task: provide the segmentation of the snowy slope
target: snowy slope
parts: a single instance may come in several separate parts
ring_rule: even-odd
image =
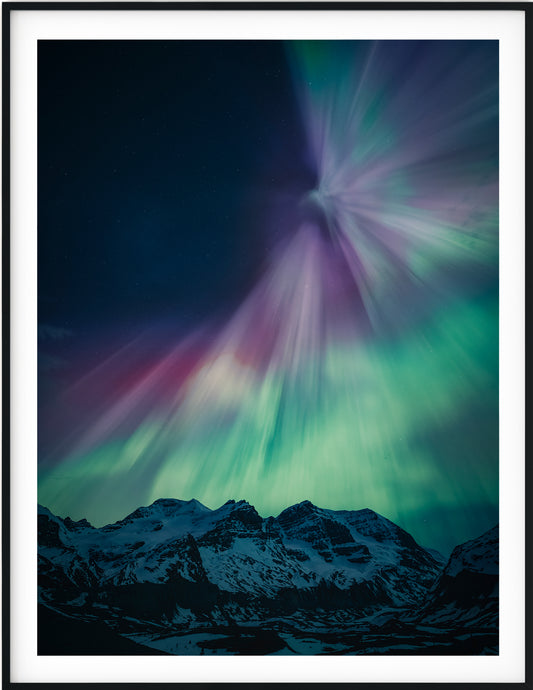
[[[39,553],[44,562],[52,563],[75,585],[151,583],[164,583],[181,578],[193,582],[209,582],[228,592],[270,597],[286,589],[309,589],[325,583],[346,591],[362,583],[371,584],[376,599],[395,604],[413,603],[424,595],[439,573],[439,566],[431,554],[417,544],[405,531],[372,511],[336,511],[321,509],[306,501],[285,510],[276,518],[263,519],[246,501],[229,501],[217,510],[211,510],[194,500],[186,502],[173,499],[160,499],[150,506],[140,508],[117,523],[97,529],[85,521],[75,522],[54,516],[45,508],[39,507]]]
[[[455,577],[464,571],[489,575],[498,575],[499,571],[499,527],[496,526],[476,539],[467,542],[455,548],[442,574],[452,577]]]
[[[497,627],[499,610],[499,528],[496,526],[479,537],[456,547],[453,551],[441,575],[435,583],[429,594],[421,613],[421,618],[425,623],[440,624],[462,621],[466,626],[477,627]]]
[[[447,653],[498,653],[498,529],[457,547],[446,564],[440,554],[421,547],[406,531],[372,510],[336,511],[319,508],[308,501],[289,507],[276,517],[263,518],[245,501],[230,501],[213,511],[194,500],[161,499],[112,524],[96,529],[85,520],[62,519],[40,505],[38,512],[38,537],[39,601],[45,608],[72,620],[88,623],[88,636],[93,623],[104,623],[111,631],[146,645],[174,653],[217,653],[239,653],[248,648],[258,653],[316,653],[334,650],[344,653],[414,653],[432,646]],[[54,630],[42,633],[48,639]]]

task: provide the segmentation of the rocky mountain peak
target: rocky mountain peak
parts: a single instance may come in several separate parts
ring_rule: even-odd
[[[229,501],[213,511],[194,500],[161,499],[138,509],[120,522],[95,529],[86,522],[59,518],[41,506],[38,517],[40,598],[69,615],[111,615],[115,626],[153,626],[158,636],[162,626],[184,625],[186,630],[193,619],[200,624],[233,624],[236,616],[245,621],[284,616],[328,616],[335,610],[333,625],[367,616],[403,616],[406,621],[422,621],[423,625],[464,619],[469,626],[481,624],[494,627],[497,616],[497,575],[491,573],[497,563],[497,528],[455,549],[445,569],[403,529],[371,510],[339,511],[319,508],[307,500],[285,509],[279,516],[263,519],[247,500]]]
[[[444,570],[443,575],[456,576],[462,572],[480,573],[493,575],[499,573],[499,526],[495,526],[477,538],[455,547]]]

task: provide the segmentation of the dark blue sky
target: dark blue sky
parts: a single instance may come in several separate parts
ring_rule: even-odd
[[[178,313],[182,319],[204,317],[214,307],[230,306],[256,275],[270,235],[260,220],[269,188],[312,187],[312,176],[304,161],[304,142],[283,44],[276,42],[165,42],[39,41],[39,105],[38,158],[39,166],[39,322],[77,331],[121,320],[125,323]]]

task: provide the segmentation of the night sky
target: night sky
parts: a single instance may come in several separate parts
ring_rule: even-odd
[[[38,108],[39,501],[58,514],[105,525],[162,496],[197,499],[214,509],[230,498],[249,500],[262,515],[276,514],[291,504],[308,498],[321,507],[339,509],[371,508],[402,525],[422,544],[448,552],[455,544],[478,535],[498,522],[498,42],[163,42],[39,41]]]
[[[46,42],[39,43],[39,320],[77,329],[122,319],[153,318],[164,313],[195,318],[209,313],[223,301],[231,306],[253,278],[267,242],[255,215],[266,190],[292,186],[303,189],[313,184],[312,172],[305,164],[305,143],[282,43],[215,42]]]

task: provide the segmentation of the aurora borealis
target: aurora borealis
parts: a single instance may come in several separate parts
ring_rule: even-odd
[[[40,42],[39,56],[39,502],[58,514],[103,525],[161,497],[194,498],[214,509],[230,498],[249,500],[264,517],[306,498],[324,508],[357,510],[368,506],[407,529],[420,543],[448,552],[454,545],[479,535],[498,521],[498,44],[480,41],[300,42]]]

